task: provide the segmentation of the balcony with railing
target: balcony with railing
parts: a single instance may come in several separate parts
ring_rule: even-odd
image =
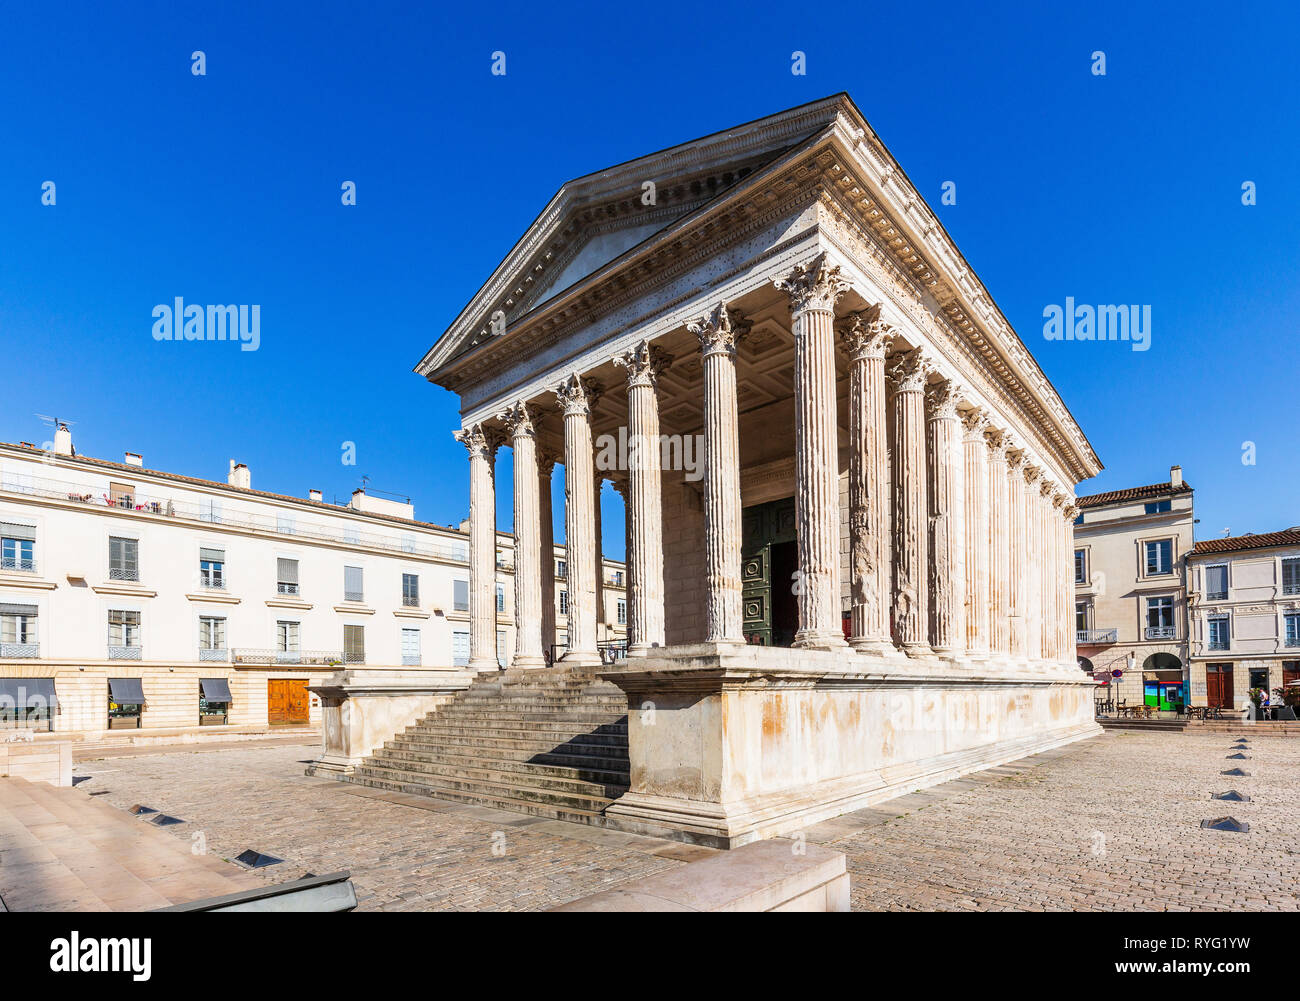
[[[138,582],[140,578],[138,568],[113,567],[109,569],[109,580]]]
[[[116,645],[110,644],[108,647],[108,660],[142,660],[142,647],[139,645]]]
[[[30,573],[34,574],[38,571],[37,561],[31,558],[11,557],[4,557],[0,559],[0,571],[4,571]]]
[[[229,651],[225,649],[213,649],[201,648],[199,651],[199,661],[226,662],[229,660]]]
[[[129,494],[111,495],[104,487],[91,484],[33,477],[6,470],[0,478],[0,492],[47,498],[63,502],[131,511],[144,516],[226,525],[274,534],[347,545],[355,545],[461,563],[468,563],[468,550],[464,543],[440,542],[356,531],[340,523],[339,527],[318,523],[286,520],[282,515],[264,514],[160,496],[149,496],[138,491]],[[339,507],[340,516],[351,510]]]
[[[232,661],[237,665],[289,665],[312,666],[331,666],[343,663],[343,653],[338,651],[278,650],[269,649],[235,648],[230,651]]]
[[[1110,629],[1092,629],[1076,631],[1076,645],[1100,645],[1113,644],[1117,642],[1117,628]]]
[[[39,643],[0,642],[0,659],[39,658]]]
[[[414,608],[418,608],[420,605],[420,600],[418,595],[403,595],[402,602],[403,607]]]
[[[364,602],[364,591],[354,591],[344,590],[344,601],[349,602],[360,603]]]
[[[1159,626],[1147,626],[1144,632],[1145,638],[1149,640],[1155,640],[1174,639],[1176,636],[1176,627],[1171,625],[1163,625]]]
[[[277,582],[277,594],[284,595],[297,596],[300,592],[298,583],[282,582]]]

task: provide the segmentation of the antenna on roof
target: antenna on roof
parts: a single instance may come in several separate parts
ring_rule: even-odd
[[[1223,536],[1226,538],[1230,537],[1231,533],[1231,529],[1226,526],[1223,530]]]
[[[73,420],[60,420],[54,416],[49,416],[36,413],[34,415],[44,423],[56,429],[61,425],[68,426],[74,426],[77,422]]]

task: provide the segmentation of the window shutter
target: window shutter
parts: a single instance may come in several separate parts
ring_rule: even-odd
[[[1206,568],[1206,586],[1207,596],[1219,595],[1226,596],[1228,586],[1226,566],[1212,566]]]
[[[360,600],[363,593],[363,568],[345,566],[345,577],[344,588],[346,596],[355,596],[355,600]]]
[[[11,539],[29,541],[36,541],[36,529],[34,525],[0,522],[0,536]]]
[[[1300,558],[1290,558],[1282,560],[1283,578],[1283,587],[1284,593],[1300,593]]]
[[[279,582],[285,583],[298,584],[298,561],[294,559],[277,558],[277,572]]]
[[[200,552],[200,560],[211,562],[224,563],[225,559],[224,550],[220,549],[206,548],[201,547]]]
[[[454,610],[468,610],[468,582],[463,580],[454,580]]]
[[[364,661],[364,627],[357,625],[344,625],[344,651],[346,660],[353,663],[359,663]]]

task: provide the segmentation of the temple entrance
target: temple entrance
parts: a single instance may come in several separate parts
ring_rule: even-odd
[[[794,583],[797,566],[797,543],[794,498],[788,498],[746,508],[743,512],[742,559],[742,587],[743,627],[746,643],[790,648],[798,628],[798,611]]]

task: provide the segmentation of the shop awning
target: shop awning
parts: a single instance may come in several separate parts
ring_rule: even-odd
[[[109,679],[110,691],[112,701],[119,705],[144,705],[145,699],[142,688],[142,681],[138,678],[119,678]]]
[[[16,708],[36,708],[46,706],[52,710],[57,707],[57,702],[53,678],[0,678],[0,707],[7,707],[12,704]]]
[[[200,678],[202,696],[209,702],[222,703],[229,703],[233,701],[226,678]]]

